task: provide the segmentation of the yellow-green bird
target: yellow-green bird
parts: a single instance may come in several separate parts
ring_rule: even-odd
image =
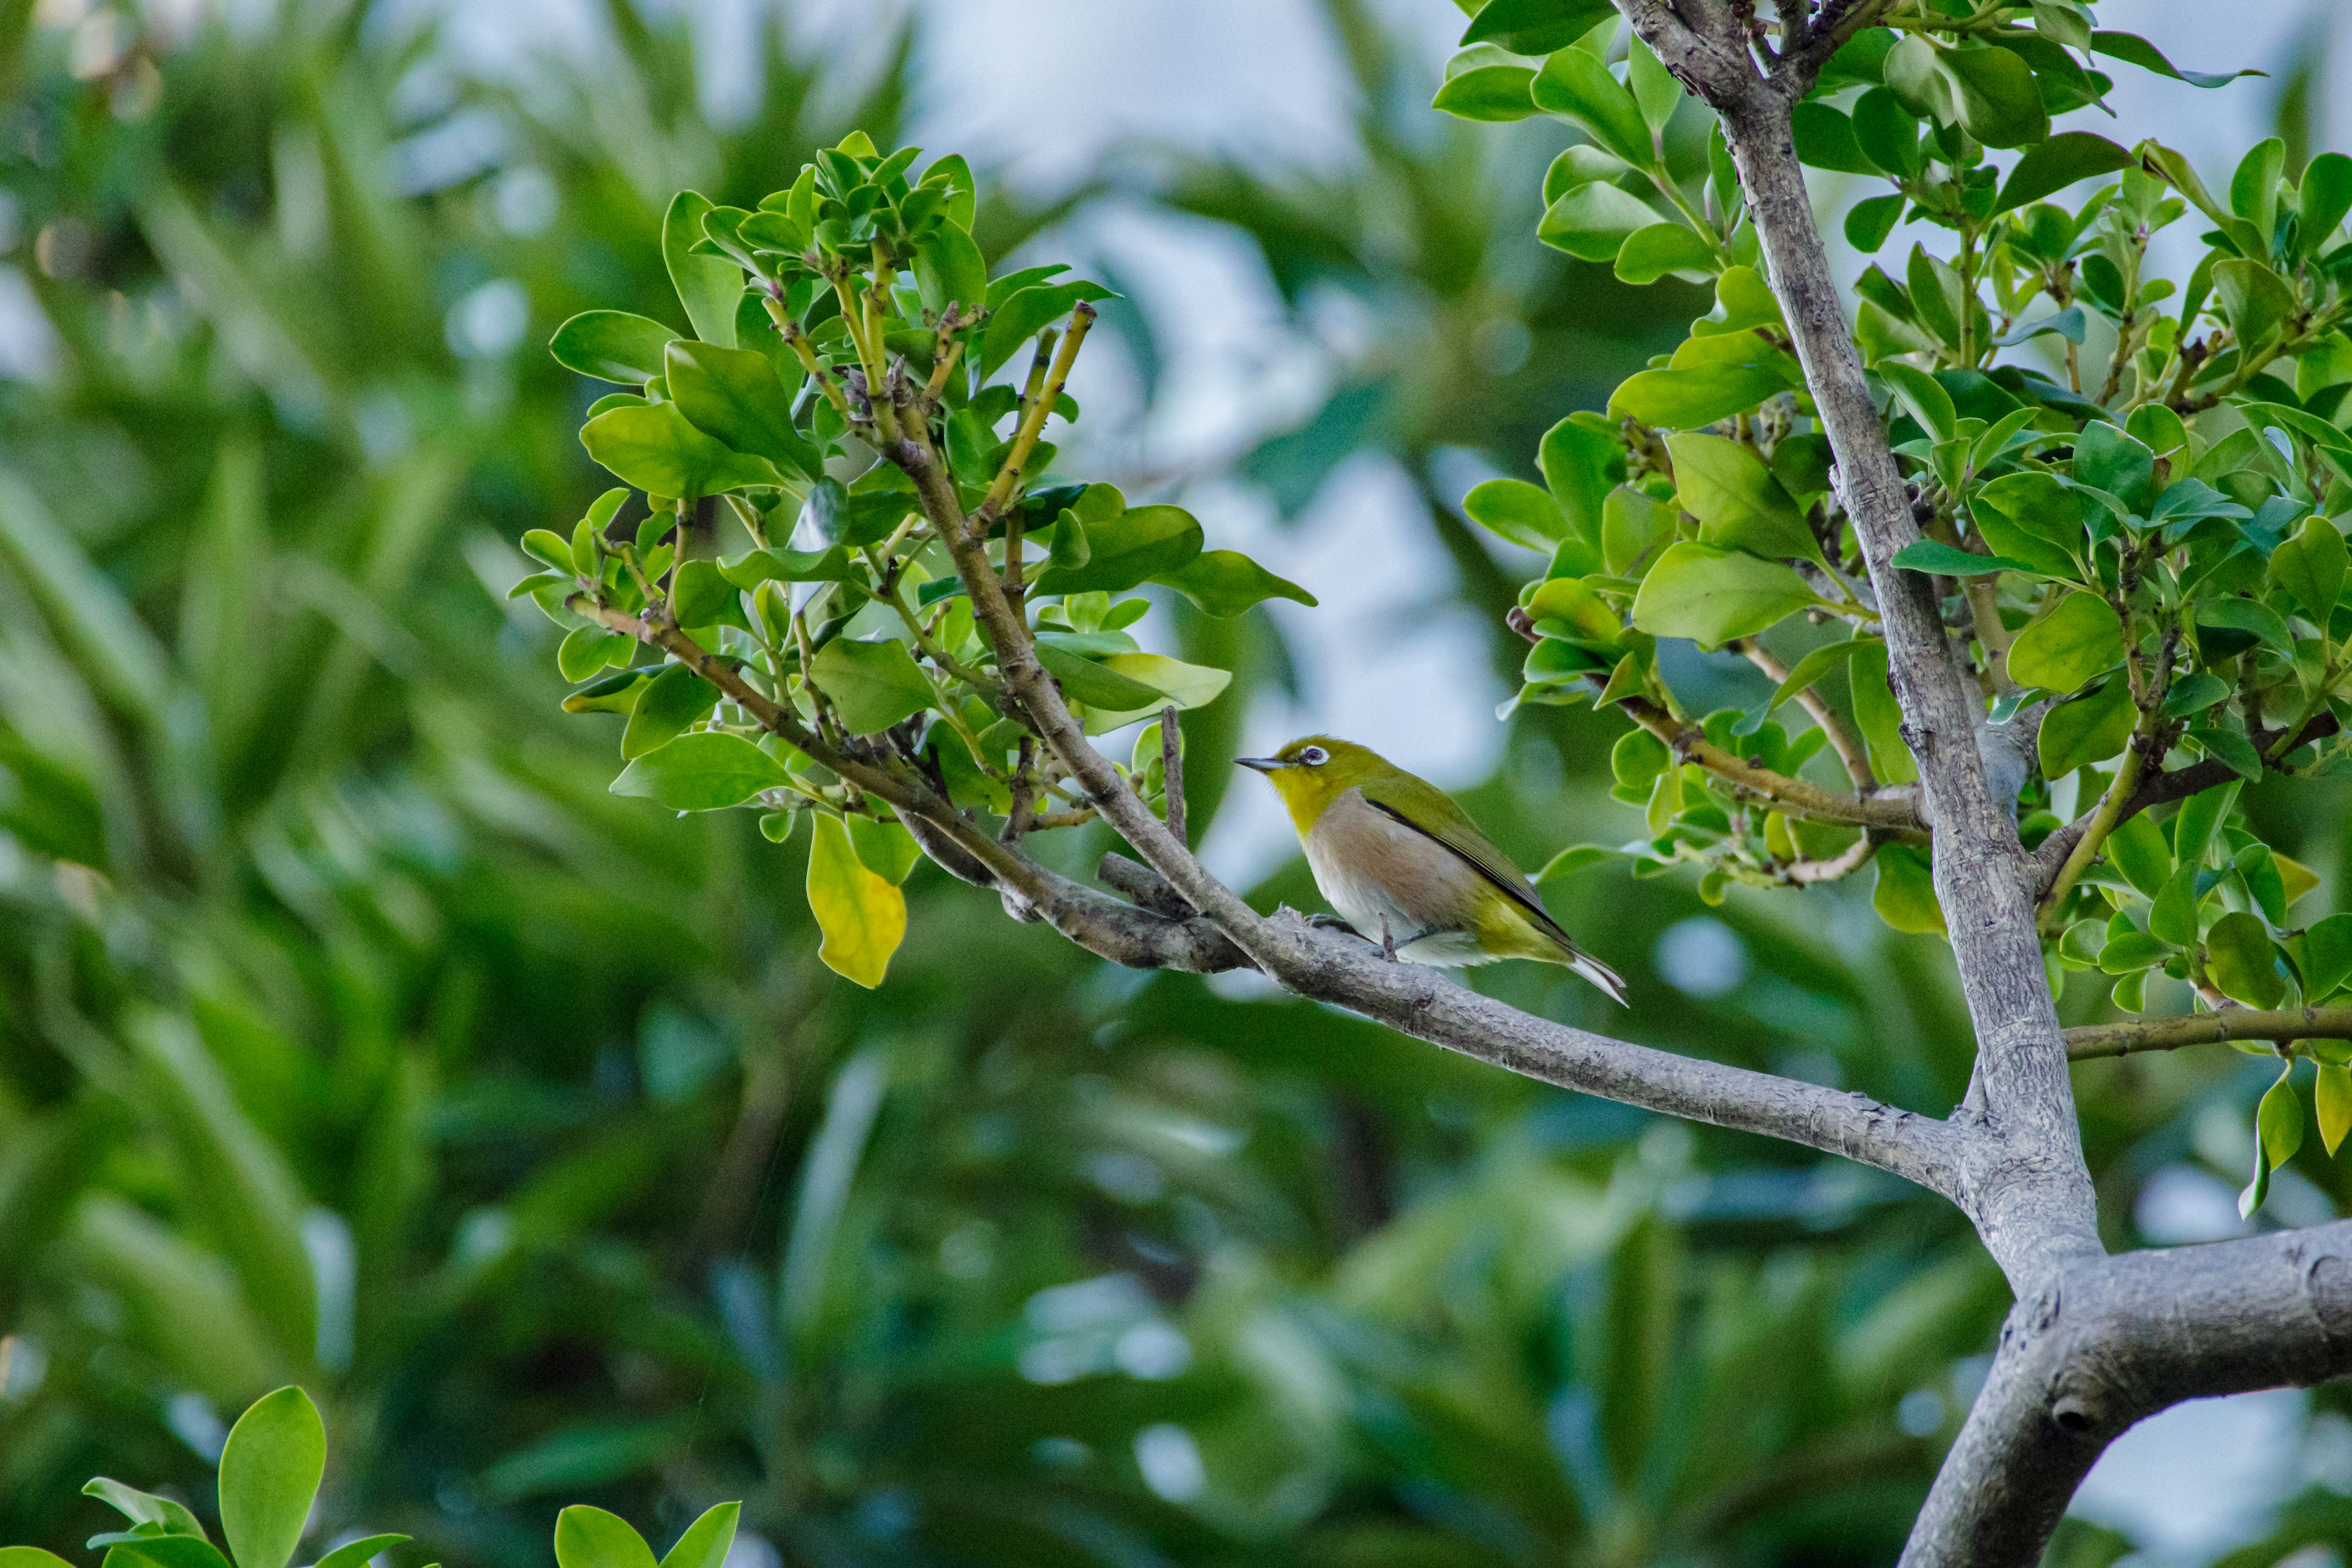
[[[1353,930],[1393,958],[1438,966],[1465,966],[1516,958],[1562,964],[1624,1005],[1624,983],[1612,970],[1579,948],[1546,910],[1532,884],[1444,792],[1360,745],[1321,734],[1295,740],[1272,757],[1237,759],[1239,764],[1266,774],[1286,805],[1319,890]]]

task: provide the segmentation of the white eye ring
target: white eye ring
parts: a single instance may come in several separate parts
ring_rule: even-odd
[[[1310,746],[1304,749],[1299,754],[1298,761],[1305,765],[1317,766],[1328,761],[1328,755],[1325,749],[1316,746]]]

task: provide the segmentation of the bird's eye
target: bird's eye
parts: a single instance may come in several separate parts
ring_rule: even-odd
[[[1298,761],[1308,766],[1318,766],[1328,761],[1328,752],[1321,747],[1310,746],[1301,751]]]

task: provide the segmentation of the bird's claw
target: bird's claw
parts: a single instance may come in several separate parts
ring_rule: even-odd
[[[1312,913],[1307,917],[1309,927],[1319,930],[1336,931],[1362,940],[1362,934],[1341,916],[1329,913]]]
[[[1384,914],[1381,919],[1381,939],[1380,944],[1381,955],[1386,962],[1394,963],[1398,962],[1397,949],[1389,920]]]

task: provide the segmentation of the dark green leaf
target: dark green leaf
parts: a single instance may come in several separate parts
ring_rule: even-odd
[[[1244,553],[1228,550],[1204,550],[1173,571],[1158,574],[1151,579],[1179,591],[1206,614],[1223,617],[1236,616],[1264,600],[1279,596],[1313,607],[1318,602],[1310,592],[1269,572]]]
[[[692,724],[709,718],[721,694],[717,687],[682,664],[672,663],[663,668],[636,699],[623,737],[621,748],[623,758],[630,761],[651,752],[684,733]]]
[[[2001,186],[1992,210],[1998,215],[2039,200],[2081,180],[2137,165],[2138,159],[2128,150],[2089,131],[2063,132],[2028,149]]]
[[[2226,73],[2186,71],[2175,68],[2158,49],[2146,39],[2136,35],[2116,31],[2094,31],[2090,46],[2093,51],[2138,66],[2159,75],[2203,88],[2219,88],[2241,76],[2267,74],[2251,68]]]
[[[769,459],[786,473],[796,472],[812,479],[823,478],[822,455],[791,425],[791,396],[766,354],[678,339],[668,345],[666,363],[667,381],[677,409],[698,429],[736,451]]]
[[[854,733],[867,734],[886,730],[930,706],[937,700],[933,689],[901,643],[893,640],[862,641],[839,637],[818,651],[811,666],[810,678],[833,703],[844,724]]]
[[[1859,252],[1865,255],[1874,254],[1882,247],[1901,218],[1906,199],[1900,193],[1861,200],[1850,209],[1843,222],[1844,238]]]
[[[2058,781],[2080,767],[2102,763],[2122,752],[2138,718],[2126,681],[2114,679],[2091,694],[2053,706],[2044,717],[2038,739],[2039,759],[2044,779]]]
[[[1545,55],[1571,44],[1614,14],[1609,0],[1489,0],[1477,10],[1459,41],[1465,46],[1483,42],[1496,44],[1511,53],[1529,57]]]
[[[1063,595],[1087,592],[1121,592],[1177,571],[1201,552],[1202,535],[1199,522],[1181,508],[1166,504],[1129,509],[1111,521],[1088,523],[1089,559],[1087,566],[1072,571],[1050,567],[1040,574],[1033,588],[1037,595]]]

